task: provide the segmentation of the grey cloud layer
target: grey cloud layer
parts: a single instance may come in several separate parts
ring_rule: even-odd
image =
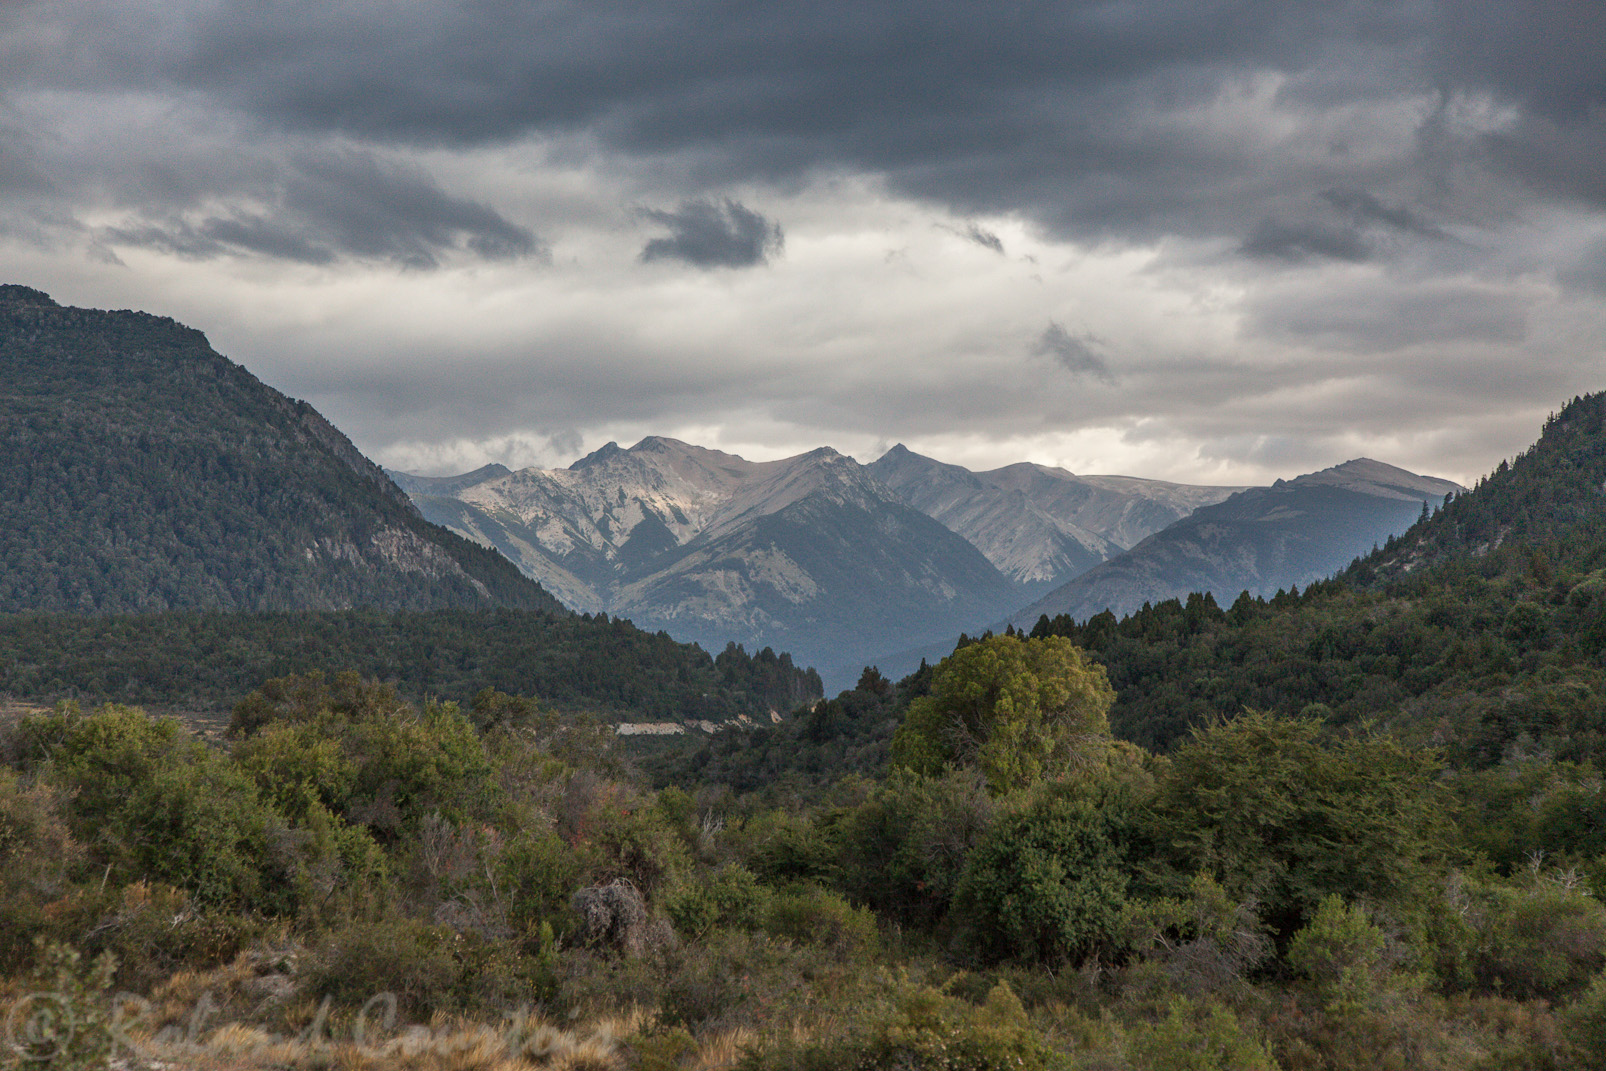
[[[669,229],[670,237],[651,239],[642,250],[641,259],[645,262],[660,260],[678,260],[700,268],[740,268],[764,263],[781,250],[785,240],[781,227],[731,198],[717,204],[707,201],[687,201],[675,211],[644,210],[641,216]]]
[[[385,442],[387,422],[470,436],[537,428],[556,436],[618,420],[712,425],[740,410],[814,429],[991,435],[1126,422],[1248,458],[1314,457],[1297,436],[1338,438],[1341,424],[1377,433],[1512,410],[1542,392],[1579,390],[1606,320],[1606,5],[1597,0],[1074,0],[751,3],[728,0],[327,0],[16,0],[0,5],[0,232],[29,242],[89,245],[107,257],[141,248],[187,259],[234,257],[293,264],[434,267],[473,259],[502,262],[480,278],[556,306],[588,292],[627,296],[584,306],[592,325],[565,333],[549,324],[500,355],[442,334],[373,369],[336,368],[299,382],[367,443]],[[978,260],[906,265],[933,280],[932,319],[953,318],[953,330],[915,338],[889,318],[819,348],[859,354],[831,376],[795,372],[817,359],[798,338],[839,325],[748,284],[794,281],[822,247],[825,189],[842,176],[876,192],[854,204],[829,256],[873,248],[912,199]],[[1188,275],[1167,315],[1233,323],[1235,338],[1167,326],[1136,298],[1117,315],[1077,306],[1059,238],[1086,252],[1154,251],[1153,272]],[[1021,267],[1020,300],[1003,323],[942,274]],[[575,216],[517,187],[544,151],[575,166]],[[868,272],[836,295],[839,305],[886,306]],[[680,286],[671,309],[652,284]]]
[[[410,268],[434,268],[444,253],[461,248],[488,260],[510,259],[544,252],[536,236],[485,205],[447,195],[418,170],[383,165],[366,153],[300,154],[280,165],[269,163],[248,192],[262,207],[188,218],[178,205],[162,212],[150,203],[134,205],[138,223],[101,228],[96,237],[109,246],[144,246],[195,259],[207,259],[238,251],[311,264],[328,264],[343,256],[386,261]]]
[[[1282,77],[1282,102],[1314,112],[1402,95],[1487,91],[1532,114],[1544,126],[1519,136],[1524,150],[1543,149],[1542,163],[1509,169],[1513,180],[1600,196],[1598,157],[1589,151],[1601,135],[1606,29],[1596,0],[1351,0],[1319,5],[1280,0],[1176,0],[1126,5],[1058,0],[1001,5],[947,2],[740,4],[725,0],[504,0],[412,5],[346,0],[310,7],[285,0],[186,2],[148,7],[110,0],[61,5],[38,0],[12,8],[4,51],[13,86],[193,94],[284,131],[348,135],[381,143],[473,145],[581,131],[615,152],[697,156],[710,183],[782,179],[825,167],[885,173],[899,189],[969,210],[1022,212],[1066,234],[1142,236],[1171,232],[1235,234],[1254,252],[1357,257],[1364,249],[1344,232],[1298,219],[1336,184],[1415,214],[1407,202],[1452,196],[1419,183],[1411,161],[1359,158],[1345,136],[1311,126],[1312,152],[1297,158],[1210,130],[1189,110],[1262,73]],[[1480,134],[1455,151],[1485,152]]]

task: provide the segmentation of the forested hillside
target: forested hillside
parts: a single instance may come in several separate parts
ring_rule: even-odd
[[[627,717],[723,719],[788,711],[822,696],[819,675],[766,648],[751,655],[734,645],[712,657],[698,648],[641,630],[621,618],[501,610],[412,612],[180,613],[130,616],[0,615],[0,695],[49,703],[61,699],[138,703],[168,709],[225,711],[267,679],[315,671],[353,671],[390,682],[415,699],[435,698],[466,703],[485,688],[536,697],[549,704]]]
[[[35,289],[0,285],[0,611],[143,612],[178,609],[279,610],[506,606],[560,612],[562,606],[499,555],[424,521],[400,490],[310,406],[284,397],[212,350],[202,334],[161,316],[62,307]]]
[[[1161,602],[1120,621],[1103,613],[1080,625],[1067,617],[1039,620],[1031,635],[1062,635],[1087,648],[1107,667],[1118,695],[1111,719],[1120,734],[1151,747],[1170,747],[1191,727],[1252,708],[1295,714],[1304,710],[1340,724],[1371,720],[1443,745],[1458,762],[1490,765],[1518,748],[1598,763],[1606,758],[1606,450],[1606,394],[1577,398],[1549,420],[1534,446],[1331,580],[1267,599],[1240,598],[1224,609],[1207,596]]]

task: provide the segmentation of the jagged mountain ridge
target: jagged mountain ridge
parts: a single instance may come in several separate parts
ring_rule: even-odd
[[[399,488],[308,404],[285,397],[211,349],[202,333],[161,316],[65,307],[28,286],[0,285],[0,611],[122,612],[176,610],[416,609],[501,606],[562,612],[559,603],[499,557],[425,520]]]
[[[978,473],[920,455],[898,444],[866,468],[914,506],[972,542],[1004,574],[1021,586],[1024,600],[1053,588],[1081,574],[1203,506],[1218,502],[1243,488],[1186,485],[1122,476],[1079,476],[1063,469],[1023,462]]]
[[[413,481],[415,501],[426,516],[500,550],[576,609],[614,613],[716,647],[729,640],[786,647],[799,657],[828,663],[855,658],[889,636],[919,642],[1017,606],[1015,587],[968,542],[901,499],[856,462],[828,448],[762,463],[656,436],[625,450],[612,442],[562,470],[525,469],[457,487],[450,495],[429,493],[444,485]]]
[[[1015,626],[1029,628],[1042,616],[1068,615],[1079,622],[1108,608],[1119,618],[1147,604],[1205,591],[1229,601],[1245,590],[1260,597],[1330,576],[1419,519],[1424,503],[1435,504],[1461,487],[1450,481],[1418,475],[1365,457],[1291,480],[1278,480],[1271,488],[1250,488],[1194,513],[1057,589],[1010,618]]]

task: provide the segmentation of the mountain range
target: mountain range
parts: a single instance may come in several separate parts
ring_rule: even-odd
[[[560,470],[486,468],[450,477],[383,472],[310,406],[283,396],[213,350],[199,331],[149,314],[65,308],[35,289],[4,285],[0,290],[0,613],[489,608],[616,615],[721,653],[731,643],[779,649],[823,668],[834,684],[890,652],[951,645],[954,635],[1001,622],[1129,609],[1196,590],[1267,592],[1327,575],[1399,531],[1455,485],[1363,459],[1264,488],[1192,486],[1023,464],[977,473],[896,447],[867,466],[826,447],[764,463],[654,435],[625,450],[613,442]]]
[[[1242,488],[1186,485],[1121,476],[1080,476],[1059,468],[1023,462],[979,473],[917,454],[899,443],[866,469],[914,506],[970,541],[1027,596],[1059,586],[1202,507],[1222,500]]]
[[[427,518],[502,552],[574,609],[625,615],[639,624],[717,648],[727,642],[782,647],[822,669],[830,687],[845,682],[869,661],[898,674],[948,650],[957,634],[1011,621],[1028,628],[1042,614],[1120,612],[1199,589],[1231,598],[1244,589],[1266,593],[1328,575],[1410,525],[1426,500],[1438,501],[1456,485],[1363,459],[1264,488],[1196,486],[1118,476],[1085,476],[1027,462],[979,473],[917,454],[901,444],[866,466],[827,448],[763,463],[653,435],[626,450],[612,442],[566,468],[510,470],[493,464],[463,475],[431,478],[391,472]]]
[[[496,466],[463,476],[433,479],[393,473],[426,517],[501,551],[575,609],[610,612],[717,648],[730,641],[784,647],[804,662],[848,663],[882,644],[892,647],[948,635],[1018,604],[1017,589],[973,544],[909,504],[857,462],[828,448],[764,463],[654,435],[625,450],[612,442],[564,469],[508,471]]]
[[[1009,622],[1028,629],[1042,616],[1068,615],[1078,622],[1107,609],[1121,618],[1147,604],[1207,591],[1225,603],[1246,590],[1253,596],[1267,596],[1328,577],[1407,528],[1431,506],[1463,488],[1451,481],[1422,476],[1370,459],[1362,458],[1264,488],[1246,489],[1200,509],[1142,541],[1128,552],[1096,566],[1013,615]]]

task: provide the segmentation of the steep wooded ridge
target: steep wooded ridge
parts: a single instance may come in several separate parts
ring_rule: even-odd
[[[826,447],[779,461],[755,462],[655,435],[625,450],[612,442],[564,469],[509,472],[493,466],[465,476],[433,479],[394,474],[427,517],[501,551],[575,609],[607,611],[717,649],[729,641],[786,648],[802,661],[835,665],[841,675],[868,651],[894,649],[973,627],[1019,602],[1015,587],[970,543],[901,499],[856,462]]]
[[[500,556],[426,521],[387,476],[309,405],[285,397],[211,349],[202,333],[161,316],[62,307],[37,289],[0,285],[0,612],[45,611],[84,613],[187,610],[414,609],[505,606],[560,613],[562,606]]]
[[[915,507],[970,541],[1019,587],[1023,602],[1067,582],[1198,509],[1222,500],[1242,488],[1188,485],[1120,476],[1080,476],[1060,468],[1023,462],[980,473],[920,455],[898,444],[866,468]]]
[[[1482,767],[1525,754],[1606,764],[1606,393],[1576,398],[1548,421],[1536,445],[1331,579],[1267,600],[1244,595],[1225,609],[1207,595],[1165,600],[1120,620],[1105,611],[1080,624],[1069,614],[1039,617],[1033,635],[1065,635],[1089,649],[1106,666],[1117,696],[1111,722],[1123,735],[1152,747],[1169,748],[1194,727],[1254,709],[1316,715],[1340,725],[1371,720],[1442,746],[1455,763]]]
[[[1329,577],[1360,556],[1409,528],[1424,508],[1463,488],[1451,481],[1418,475],[1364,457],[1264,488],[1245,489],[1215,504],[1206,505],[1121,554],[1089,570],[1012,617],[1013,624],[1028,628],[1041,616],[1066,614],[1081,621],[1107,609],[1122,617],[1150,603],[1207,592],[1226,602],[1245,590],[1257,598]]]

